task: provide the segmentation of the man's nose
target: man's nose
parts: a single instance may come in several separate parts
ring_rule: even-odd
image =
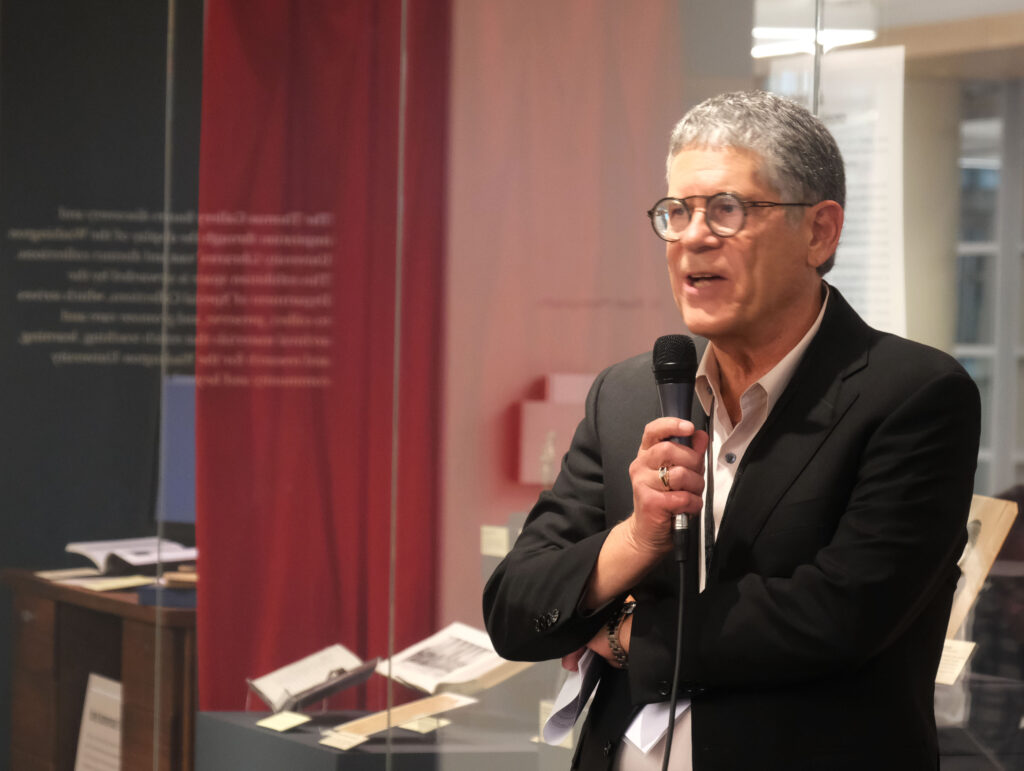
[[[710,228],[706,216],[706,206],[701,207],[694,207],[691,213],[689,221],[681,233],[680,242],[688,248],[693,248],[717,244],[719,239]]]

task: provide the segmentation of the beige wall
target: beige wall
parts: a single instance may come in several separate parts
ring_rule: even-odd
[[[960,84],[953,80],[908,78],[904,87],[904,244],[906,285],[907,337],[952,352],[956,315],[956,252],[959,210],[959,132]]]

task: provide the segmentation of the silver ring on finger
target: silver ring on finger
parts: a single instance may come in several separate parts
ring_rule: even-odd
[[[671,491],[671,485],[669,477],[669,473],[670,467],[662,466],[658,470],[659,479],[662,483],[666,491]]]

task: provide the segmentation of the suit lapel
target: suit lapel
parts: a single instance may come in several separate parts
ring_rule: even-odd
[[[714,552],[725,554],[737,543],[750,544],[756,539],[778,502],[799,476],[822,444],[859,396],[858,379],[850,377],[867,366],[870,330],[833,287],[821,328],[809,347],[791,381],[746,452],[739,468],[727,501]],[[712,573],[721,561],[712,559]]]

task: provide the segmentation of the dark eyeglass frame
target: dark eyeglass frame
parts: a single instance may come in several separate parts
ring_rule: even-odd
[[[803,202],[793,203],[787,203],[768,201],[750,201],[744,199],[736,193],[723,191],[709,196],[699,195],[689,196],[685,198],[665,197],[658,200],[646,213],[656,234],[659,238],[670,243],[679,241],[679,238],[671,239],[664,236],[656,224],[655,217],[658,209],[666,202],[673,202],[682,206],[687,213],[688,218],[687,227],[692,219],[695,208],[691,206],[689,202],[699,198],[704,201],[705,221],[710,231],[718,237],[725,238],[732,237],[741,231],[745,224],[748,209],[753,208],[787,207],[798,206],[812,206],[816,204]],[[739,204],[743,213],[739,225],[731,232],[719,232],[715,223],[705,215],[715,199],[731,198]]]

